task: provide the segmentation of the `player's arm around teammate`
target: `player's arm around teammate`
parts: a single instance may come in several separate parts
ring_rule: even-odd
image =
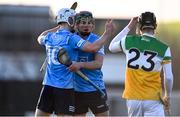
[[[79,105],[76,108],[75,115],[78,116],[86,116],[86,115],[90,108],[91,110],[95,116],[108,116],[109,114],[108,108],[109,108],[107,104],[106,105],[107,97],[107,93],[104,99],[101,99],[101,97],[99,95],[89,92],[82,92],[78,91],[76,92],[76,87],[75,89],[75,93],[76,95],[75,100],[76,102],[74,103]],[[90,71],[94,70],[101,69],[101,68],[103,64],[103,56],[98,54],[95,54],[94,60],[89,62],[74,62],[68,69],[73,72],[77,71],[78,70],[85,69]],[[100,104],[105,105],[102,109],[99,108],[101,111],[95,108],[97,103],[99,106]],[[76,79],[74,80],[78,80],[79,78],[80,77],[75,77]],[[93,101],[91,100],[94,99],[94,103],[89,101]],[[94,105],[94,107],[89,106],[88,105]],[[85,87],[88,87],[88,84],[86,84]],[[106,92],[104,88],[103,90]],[[85,97],[86,95],[89,97]],[[79,85],[81,85],[80,82]],[[81,106],[79,106],[80,103]],[[84,106],[81,105],[85,104],[84,105]],[[77,81],[76,84],[77,86]],[[83,93],[84,93],[84,97],[83,94]],[[97,91],[96,93],[98,93]],[[86,109],[87,107],[87,111]],[[86,104],[87,103],[87,106]],[[83,110],[85,111],[82,111]]]
[[[87,82],[81,78],[77,75],[75,75],[75,104],[76,108],[75,115],[78,116],[85,116],[89,109],[90,109],[95,116],[108,116],[109,114],[109,108],[106,102],[107,100],[107,96],[102,73],[101,68],[103,64],[104,52],[104,48],[102,47],[98,52],[94,53],[89,53],[81,51],[78,51],[78,61],[73,63],[69,68],[70,71],[75,71],[80,70],[92,81],[96,84],[104,91],[106,95],[105,98],[101,98],[98,92]],[[99,36],[93,33],[92,33],[95,26],[95,22],[91,12],[87,11],[82,11],[76,15],[76,24],[77,34],[83,38],[85,40],[91,43],[95,43],[95,41],[99,40]]]
[[[73,73],[68,70],[67,67],[59,63],[57,59],[57,54],[61,47],[65,48],[73,61],[76,60],[77,53],[76,50],[77,48],[81,50],[93,52],[97,52],[110,37],[113,28],[112,27],[112,21],[108,21],[106,25],[105,31],[102,36],[101,39],[92,44],[88,42],[85,41],[77,35],[70,32],[73,30],[73,24],[70,23],[68,19],[75,15],[75,11],[71,9],[66,8],[62,8],[58,13],[57,22],[59,26],[54,28],[55,29],[48,30],[44,32],[39,36],[38,41],[40,45],[42,45],[46,46],[46,50],[48,58],[48,63],[46,71],[43,82],[43,86],[42,91],[40,95],[35,114],[35,116],[48,116],[53,113],[54,113],[59,116],[72,115],[74,114],[74,98],[73,93],[74,95],[73,84]]]
[[[94,58],[96,60],[89,62],[75,62],[68,68],[69,70],[74,72],[83,68],[84,69],[92,70],[95,69],[101,68],[103,64],[103,56],[96,54]]]
[[[110,39],[111,36],[114,31],[114,24],[112,19],[108,19],[110,20],[107,20],[105,26],[105,30],[104,32],[98,40],[93,43],[91,43],[87,41],[84,45],[82,49],[82,51],[89,52],[93,52],[93,53],[97,52],[101,47],[102,49],[102,46],[106,43],[108,39]],[[47,30],[42,33],[41,34],[38,38],[39,39],[37,39],[40,44],[43,42],[41,42],[43,38],[43,37],[47,35],[48,33],[52,33],[58,31],[56,30],[60,29],[60,26],[56,26],[58,27],[55,27],[51,29]]]
[[[37,105],[36,109],[35,116],[49,116],[54,113],[58,116],[62,116],[73,115],[74,109],[74,99],[73,94],[74,94],[72,78],[72,73],[67,70],[63,65],[59,64],[56,58],[55,59],[55,55],[59,49],[59,48],[64,47],[69,47],[69,45],[63,42],[67,42],[68,38],[67,38],[71,33],[71,27],[68,23],[67,19],[72,16],[75,15],[75,11],[71,9],[66,8],[62,8],[58,13],[58,16],[65,16],[60,18],[62,19],[57,20],[58,26],[52,29],[43,32],[37,39],[40,45],[44,45],[46,48],[47,55],[48,59],[48,63],[47,67],[43,81],[43,86]]]

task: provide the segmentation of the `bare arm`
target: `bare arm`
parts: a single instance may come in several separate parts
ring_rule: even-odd
[[[103,56],[99,54],[96,54],[95,56],[95,60],[90,62],[76,62],[72,64],[69,68],[70,71],[76,71],[82,68],[91,70],[101,68],[103,63]]]
[[[102,46],[106,43],[109,38],[110,40],[111,34],[112,34],[114,29],[114,25],[112,20],[108,20],[105,25],[105,30],[103,34],[100,38],[100,39],[96,41],[93,43],[86,42],[83,47],[83,51],[87,52],[91,52],[95,53],[96,52],[101,48],[102,48]]]

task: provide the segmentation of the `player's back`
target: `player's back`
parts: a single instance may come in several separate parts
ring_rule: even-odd
[[[123,49],[126,55],[127,61],[126,75],[125,90],[123,94],[123,97],[129,99],[152,100],[156,100],[160,99],[158,94],[162,92],[160,74],[162,67],[163,60],[166,58],[165,52],[166,53],[168,46],[155,38],[146,35],[140,36],[136,35],[138,36],[127,36],[125,40],[123,46],[124,44]]]
[[[44,40],[44,41],[46,48],[48,60],[47,71],[46,69],[45,77],[43,83],[44,84],[57,87],[60,88],[73,88],[73,73],[68,70],[66,66],[60,63],[59,62],[57,58],[58,51],[62,48],[62,47],[66,49],[66,50],[69,54],[69,55],[72,60],[76,60],[77,58],[77,53],[75,49],[69,44],[69,41],[72,35],[73,35],[70,31],[63,29],[58,31],[54,33],[49,33]]]

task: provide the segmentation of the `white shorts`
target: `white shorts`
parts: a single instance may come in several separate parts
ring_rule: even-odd
[[[165,114],[163,106],[160,101],[150,100],[127,100],[126,102],[128,110],[128,116],[162,116],[160,117],[165,116]]]

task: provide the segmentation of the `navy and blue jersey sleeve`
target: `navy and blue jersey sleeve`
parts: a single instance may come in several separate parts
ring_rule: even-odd
[[[101,38],[99,37],[101,36],[94,34],[92,34],[91,37],[92,40],[91,40],[93,43]],[[104,46],[99,50],[98,49],[97,54],[105,55],[103,54],[105,54],[104,51]]]
[[[86,42],[87,41],[83,39],[79,36],[75,34],[74,34],[72,35],[71,35],[69,39],[69,43],[72,48],[76,48],[82,50],[83,47]]]

